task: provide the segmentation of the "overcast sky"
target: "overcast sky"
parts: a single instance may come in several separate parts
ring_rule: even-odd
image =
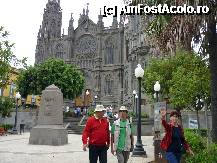
[[[0,0],[0,26],[3,26],[10,34],[9,38],[11,42],[15,43],[15,47],[13,51],[16,56],[21,59],[23,57],[28,57],[28,64],[34,65],[34,60],[35,50],[37,38],[37,34],[42,21],[44,9],[48,0]],[[89,4],[89,17],[96,23],[98,18],[99,10],[105,6],[115,7],[114,6],[123,6],[123,0],[60,0],[62,11],[62,29],[63,27],[66,35],[69,20],[72,12],[73,15],[75,27],[77,27],[77,22],[79,18],[79,14],[82,13],[83,8],[87,9],[86,8],[88,2]],[[110,26],[112,22],[112,16],[104,18],[104,22],[105,26]]]

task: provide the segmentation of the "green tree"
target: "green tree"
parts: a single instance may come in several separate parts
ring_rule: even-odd
[[[11,73],[12,70],[11,65],[17,66],[15,65],[22,64],[24,66],[26,66],[26,58],[21,59],[23,60],[18,60],[14,54],[13,56],[12,49],[14,46],[14,44],[13,44],[8,41],[8,37],[9,33],[6,31],[4,29],[1,25],[0,27],[0,88],[3,87],[4,87],[9,84],[9,80]]]
[[[64,61],[63,60],[50,58],[41,64],[37,65],[34,67],[30,67],[26,70],[22,71],[18,78],[17,82],[18,90],[23,97],[25,97],[29,94],[41,94],[42,90],[43,90],[48,86],[52,84],[56,85],[59,89],[60,88],[63,93],[64,98],[71,99],[75,98],[76,97],[81,94],[84,87],[85,80],[83,75],[75,66],[64,63]]]
[[[198,43],[201,47],[199,52],[204,56],[208,57],[209,62],[209,66],[211,74],[211,109],[212,115],[213,133],[212,137],[214,142],[217,142],[217,92],[217,58],[217,20],[216,16],[217,12],[217,1],[201,0],[196,1],[182,0],[178,1],[166,0],[146,0],[142,2],[145,4],[153,5],[163,4],[176,5],[176,6],[185,4],[190,5],[195,7],[200,5],[201,6],[208,6],[210,13],[205,15],[188,15],[190,14],[182,15],[157,15],[152,17],[147,28],[147,33],[149,33],[155,41],[152,41],[160,47],[164,51],[168,51],[170,50],[173,54],[179,47],[183,48],[187,50],[192,50],[191,44],[193,39],[195,44]],[[133,0],[133,5],[137,4],[141,2],[140,0]]]
[[[2,117],[4,117],[8,116],[6,117],[10,116],[10,112],[11,112],[13,107],[15,106],[14,99],[7,97],[0,97],[0,115],[1,113]]]
[[[210,93],[210,73],[205,61],[203,61],[201,57],[192,53],[187,55],[188,52],[184,51],[179,51],[174,57],[163,59],[153,59],[145,70],[144,78],[143,83],[144,88],[148,94],[153,95],[154,93],[153,87],[156,81],[159,81],[161,85],[161,95],[169,97],[171,102],[176,108],[176,109],[180,110],[184,107],[189,106],[189,105],[194,106],[197,97],[209,97]]]
[[[42,94],[37,92],[41,92],[42,88],[41,88],[42,86],[38,84],[40,77],[36,75],[39,75],[38,68],[39,67],[35,67],[31,66],[26,69],[27,70],[22,70],[18,77],[16,82],[17,84],[17,88],[20,93],[22,97],[27,97],[27,95],[32,94]]]

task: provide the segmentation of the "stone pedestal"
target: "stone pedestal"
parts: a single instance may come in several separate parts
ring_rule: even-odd
[[[154,149],[155,163],[167,163],[166,156],[166,152],[161,149],[160,145],[161,139],[154,139]]]
[[[42,97],[41,104],[39,110],[39,115],[37,125],[33,128],[32,129],[30,133],[29,144],[48,145],[63,145],[68,143],[68,135],[67,131],[63,126],[63,95],[60,89],[54,85],[52,85],[48,87],[43,91],[42,92]]]
[[[29,141],[30,144],[45,145],[52,145],[57,146],[67,144],[68,142],[67,130],[61,125],[38,125],[32,129]]]

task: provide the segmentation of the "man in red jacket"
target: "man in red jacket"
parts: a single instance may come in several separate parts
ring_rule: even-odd
[[[85,152],[86,150],[86,148],[89,147],[89,157],[90,163],[97,163],[98,158],[99,156],[99,159],[100,163],[107,163],[107,151],[109,147],[110,140],[109,129],[109,124],[106,118],[103,117],[104,113],[103,108],[104,110],[104,106],[102,105],[97,105],[95,109],[95,115],[89,118],[88,119],[82,135],[83,149]]]

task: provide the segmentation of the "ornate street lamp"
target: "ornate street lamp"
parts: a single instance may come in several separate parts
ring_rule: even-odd
[[[16,108],[15,119],[15,123],[14,124],[12,133],[14,134],[18,134],[17,127],[17,121],[18,107],[18,101],[21,97],[20,93],[18,91],[15,96],[16,104]]]
[[[142,68],[140,64],[138,64],[136,69],[135,70],[135,75],[138,80],[138,91],[139,89],[138,96],[138,110],[137,131],[137,141],[135,147],[133,151],[132,156],[141,156],[145,157],[146,156],[146,152],[144,150],[141,138],[141,81],[144,74],[144,70]]]
[[[137,92],[135,91],[137,90],[133,90],[133,114],[135,111],[134,112],[135,108],[134,110],[135,107],[135,96]]]
[[[158,162],[164,162],[165,153],[161,150],[160,145],[161,140],[160,133],[160,123],[159,119],[154,119],[154,133],[155,131],[154,140],[154,151],[155,161]],[[159,93],[161,88],[159,82],[160,81],[156,81],[155,86],[154,84],[154,89],[155,93],[154,94],[154,98],[156,98],[156,103],[160,102],[159,101]],[[156,114],[160,114],[158,113],[160,112],[156,113],[155,111],[155,116],[158,117]]]
[[[88,110],[88,97],[90,93],[87,89],[85,93],[86,95],[86,106]]]
[[[159,102],[159,92],[161,87],[160,86],[159,81],[156,81],[156,82],[154,86],[154,90],[156,94],[156,101]]]

